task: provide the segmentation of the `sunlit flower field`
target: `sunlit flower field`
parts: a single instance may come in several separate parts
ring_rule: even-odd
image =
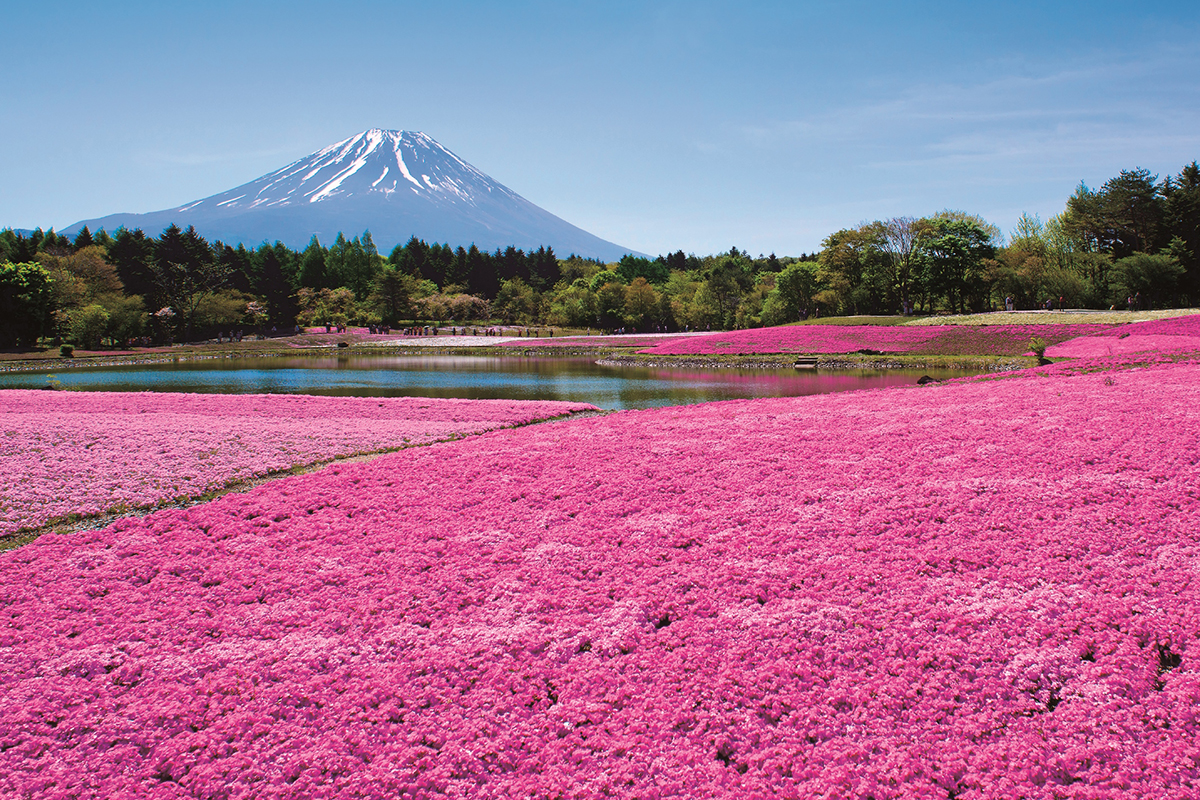
[[[1195,796],[1200,779],[1200,676],[1200,362],[1074,371],[1059,365],[1009,376],[899,389],[634,411],[483,434],[284,479],[185,510],[166,510],[73,536],[47,535],[0,558],[0,796],[19,798],[627,797],[1154,798]]]
[[[942,327],[799,325],[732,331],[672,340],[640,349],[639,353],[653,355],[730,355],[786,353],[809,354],[842,354],[865,352],[898,355],[942,355],[1015,356],[1028,353],[1030,338],[1036,336],[1053,345],[1078,337],[1097,334],[1109,329],[1107,325],[1086,323],[1069,325],[946,326]]]
[[[1200,315],[1191,315],[1186,317],[1168,318],[1142,322],[1110,329],[1095,335],[1086,335],[1047,348],[1046,354],[1050,357],[1082,358],[1095,357],[1124,356],[1137,353],[1160,353],[1180,351],[1200,351]]]
[[[189,498],[271,472],[357,454],[420,444],[593,408],[585,404],[397,398],[345,398],[276,395],[268,396],[183,394],[89,393],[7,390],[0,395],[0,536],[71,515],[86,516],[115,510],[153,506],[166,501]]]

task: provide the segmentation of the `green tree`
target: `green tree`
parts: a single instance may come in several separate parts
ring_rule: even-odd
[[[535,291],[518,276],[503,282],[497,295],[491,306],[493,312],[509,324],[516,322],[523,324],[531,324],[539,319],[539,299]]]
[[[65,312],[63,328],[67,339],[81,349],[93,350],[98,349],[101,339],[105,334],[108,328],[110,316],[107,310],[102,306],[96,303],[92,303],[85,306],[78,307]]]
[[[882,224],[880,245],[886,254],[885,261],[890,289],[899,299],[902,312],[906,314],[912,310],[917,295],[922,294],[921,277],[924,271],[921,243],[928,230],[928,222],[910,217],[896,217]]]
[[[1181,280],[1184,290],[1189,294],[1192,303],[1196,303],[1200,295],[1200,166],[1194,160],[1176,176],[1165,180],[1163,187],[1165,224],[1173,242],[1177,237],[1182,244],[1168,244],[1172,253],[1186,272]]]
[[[1064,219],[1068,232],[1078,240],[1087,251],[1112,253],[1115,259],[1119,259],[1137,252],[1151,252],[1166,244],[1163,238],[1163,223],[1166,212],[1163,196],[1154,176],[1146,169],[1125,170],[1104,184],[1100,190],[1094,192],[1082,183],[1068,201]]]
[[[820,294],[831,305],[853,314],[880,310],[881,306],[890,305],[887,299],[893,274],[892,263],[885,249],[887,228],[880,221],[861,225],[856,228],[841,230],[824,239],[818,262],[820,266],[819,275],[825,288],[812,295]]]
[[[984,267],[984,261],[994,256],[993,235],[980,222],[970,219],[941,217],[931,220],[929,234],[922,244],[929,266],[930,288],[934,294],[946,296],[948,309],[964,312],[968,304],[979,307],[987,295]]]
[[[157,241],[156,260],[152,267],[153,276],[159,292],[174,313],[173,320],[185,342],[191,340],[191,332],[198,310],[207,298],[226,285],[228,278],[228,267],[216,260],[206,242],[190,227],[184,233],[172,224]]]
[[[326,272],[325,264],[326,260],[326,253],[317,236],[313,234],[309,243],[300,258],[299,269],[299,286],[314,289],[329,288],[330,284]]]
[[[53,307],[52,280],[48,271],[36,263],[6,263],[0,263],[0,348],[29,347],[35,345],[49,324]]]
[[[320,325],[347,324],[358,316],[358,310],[353,293],[346,287],[314,289],[303,287],[297,292],[297,300],[299,307],[298,320],[303,326]]]
[[[733,326],[738,306],[744,293],[749,290],[753,279],[746,260],[742,255],[734,255],[736,247],[729,254],[721,257],[705,271],[704,284],[716,305],[719,319],[715,323],[728,328]]]
[[[601,288],[610,283],[624,284],[617,270],[610,267],[594,274],[589,281],[589,287],[591,291],[598,293]]]
[[[580,277],[567,286],[558,288],[551,299],[548,314],[548,320],[552,325],[575,327],[590,327],[598,324],[598,299],[596,293],[589,288],[587,279]]]
[[[298,309],[295,299],[299,266],[296,253],[278,241],[273,245],[262,244],[252,255],[256,279],[251,292],[264,300],[268,316],[266,321],[278,326],[289,327],[294,324]]]
[[[645,277],[638,276],[634,279],[628,287],[625,294],[625,305],[623,317],[626,324],[644,332],[652,326],[658,309],[659,299],[658,293]]]
[[[772,309],[772,318],[776,324],[801,320],[816,310],[814,297],[824,288],[819,275],[819,264],[815,262],[797,262],[789,265],[780,272],[776,280],[777,307]]]
[[[376,275],[373,282],[373,290],[368,302],[379,314],[382,321],[390,325],[396,324],[410,309],[411,299],[416,291],[417,278],[403,270],[399,265],[390,262],[384,264]]]
[[[136,295],[127,296],[119,293],[99,294],[95,301],[102,306],[109,315],[105,335],[118,346],[137,336],[142,335],[148,324],[148,317],[142,296]]]
[[[1140,295],[1142,305],[1149,309],[1166,302],[1174,295],[1179,280],[1186,270],[1169,254],[1136,253],[1114,261],[1113,265],[1114,305],[1123,306],[1126,298]]]
[[[325,267],[326,279],[332,287],[342,286],[350,289],[358,299],[365,299],[370,292],[373,278],[378,266],[378,257],[368,231],[364,235],[369,244],[369,248],[357,236],[348,242],[341,232],[326,254]]]
[[[665,259],[653,260],[628,254],[619,259],[616,272],[625,284],[631,284],[636,278],[642,278],[653,284],[662,284],[668,279],[669,271]]]
[[[613,280],[601,286],[597,292],[597,310],[601,325],[607,328],[617,328],[624,323],[626,299],[626,287],[618,280]]]
[[[155,258],[155,240],[147,236],[139,228],[132,231],[123,228],[118,228],[112,242],[107,247],[106,261],[114,265],[127,293],[153,300],[159,300],[154,295],[157,289],[153,276],[152,266]]]

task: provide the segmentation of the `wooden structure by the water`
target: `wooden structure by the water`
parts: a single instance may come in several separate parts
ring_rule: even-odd
[[[818,356],[798,356],[794,365],[795,369],[816,369],[818,365]]]

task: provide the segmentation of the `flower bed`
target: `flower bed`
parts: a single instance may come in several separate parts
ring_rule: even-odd
[[[942,355],[1013,356],[1028,353],[1030,337],[1037,336],[1050,344],[1106,330],[1110,326],[1097,324],[1062,325],[950,326],[937,327],[800,325],[733,331],[671,341],[637,351],[644,354],[672,355],[766,354],[777,353],[838,354],[854,353],[863,350],[896,355]]]
[[[1079,337],[1047,348],[1047,356],[1076,358],[1118,356],[1149,352],[1200,351],[1200,314],[1127,324],[1095,334]]]
[[[1083,798],[1191,796],[1200,778],[1200,494],[1200,365],[1191,363],[1120,372],[1046,376],[1063,365],[1004,379],[791,399],[741,401],[633,412],[489,434],[278,481],[187,510],[168,510],[75,536],[49,535],[0,557],[0,795],[7,797],[668,797]]]
[[[524,348],[540,346],[549,347],[593,347],[597,348],[616,347],[642,347],[690,338],[695,334],[666,335],[662,334],[624,335],[566,336],[558,337],[526,338],[506,341],[500,346]]]
[[[0,536],[73,514],[86,516],[124,507],[143,507],[178,498],[199,496],[232,483],[279,470],[356,454],[416,444],[527,422],[595,407],[578,403],[312,397],[291,395],[232,395],[52,392],[28,390],[0,391],[0,474],[5,475],[0,494]]]
[[[1132,323],[1108,331],[1103,334],[1108,336],[1141,335],[1162,335],[1200,337],[1200,314],[1190,314],[1190,315]]]

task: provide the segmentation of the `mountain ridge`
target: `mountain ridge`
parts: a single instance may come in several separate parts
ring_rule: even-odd
[[[92,229],[140,228],[152,235],[171,224],[194,227],[204,237],[230,244],[256,245],[277,240],[297,250],[306,246],[313,235],[328,244],[339,232],[351,237],[368,229],[380,249],[385,251],[412,238],[491,250],[512,245],[526,249],[549,246],[562,256],[570,253],[612,261],[633,250],[598,237],[542,209],[473,166],[423,132],[373,128],[319,150],[270,173],[226,191],[170,209],[142,214],[124,213],[80,221],[62,230],[71,236],[85,225]]]

